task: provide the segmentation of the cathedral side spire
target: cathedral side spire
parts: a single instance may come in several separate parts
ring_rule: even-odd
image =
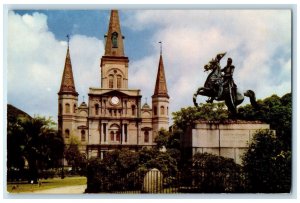
[[[123,41],[124,37],[122,35],[120,26],[118,10],[112,10],[111,13],[109,25],[108,29],[108,33],[105,35],[106,39],[105,52],[104,56],[124,56],[124,52]]]
[[[67,35],[68,39],[68,45],[66,57],[65,62],[64,70],[62,78],[61,85],[60,89],[59,94],[67,93],[77,95],[79,94],[76,92],[74,80],[73,76],[71,60],[70,56],[69,45],[69,35]]]
[[[169,97],[167,89],[167,85],[166,80],[164,68],[162,53],[162,42],[158,42],[160,43],[160,56],[157,74],[155,86],[154,93],[152,97],[152,103],[153,113],[152,120],[153,136],[154,138],[159,135],[159,130],[163,129],[168,130],[169,126]]]
[[[165,75],[164,67],[163,62],[162,53],[160,53],[160,56],[158,69],[156,81],[154,92],[154,95],[151,97],[165,97],[169,98],[168,92],[167,89],[167,85]]]

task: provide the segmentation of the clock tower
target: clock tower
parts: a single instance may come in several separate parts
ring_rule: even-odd
[[[105,36],[105,52],[101,59],[100,66],[101,79],[100,88],[89,88],[89,99],[88,104],[89,108],[88,127],[89,131],[87,151],[89,156],[95,156],[104,157],[106,151],[125,147],[134,150],[146,145],[152,145],[153,141],[148,138],[152,136],[151,131],[151,122],[149,126],[143,125],[141,111],[141,95],[139,89],[128,89],[128,66],[129,60],[124,51],[124,47],[123,43],[124,37],[122,34],[119,19],[119,15],[117,10],[112,10],[107,34]],[[148,137],[145,142],[143,130],[147,130],[146,134]]]

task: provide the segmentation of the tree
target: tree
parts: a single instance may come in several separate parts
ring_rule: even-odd
[[[239,108],[239,118],[245,120],[259,120],[270,124],[270,128],[275,130],[278,139],[282,142],[282,146],[284,150],[289,151],[291,150],[291,142],[292,110],[292,97],[291,93],[288,93],[281,97],[281,98],[276,95],[273,95],[264,99],[258,101],[259,109],[255,109],[248,105]]]
[[[283,193],[281,192],[289,193],[291,188],[291,151],[283,151],[282,143],[272,131],[267,130],[263,130],[256,133],[253,138],[251,143],[243,159],[243,169],[245,173],[246,177],[246,187],[249,193],[250,192],[273,193],[278,192]]]
[[[164,129],[161,129],[158,133],[158,135],[156,136],[154,141],[156,144],[157,149],[162,149],[163,147],[167,147],[168,141],[169,141],[170,133]]]
[[[184,131],[188,128],[186,127],[193,126],[195,122],[195,121],[199,120],[214,121],[222,121],[228,118],[228,112],[223,102],[219,103],[209,103],[203,104],[203,103],[198,107],[193,107],[181,108],[181,110],[177,112],[173,112],[172,115],[173,115],[174,125],[178,128]]]
[[[86,156],[79,151],[79,144],[80,142],[73,136],[71,136],[70,141],[70,142],[65,150],[65,154],[64,152],[65,158],[67,160],[68,164],[72,166],[72,168],[76,174],[77,173],[84,174],[86,170],[87,159]]]
[[[25,162],[29,163],[28,164],[28,170],[29,172],[28,181],[33,181],[36,183],[38,179],[38,170],[46,169],[50,168],[57,167],[61,158],[62,158],[64,145],[63,139],[56,129],[53,128],[54,122],[50,118],[48,119],[40,117],[33,117],[35,118],[27,117],[14,117],[10,113],[8,123],[8,140],[7,144],[8,150],[8,170],[12,169],[13,166],[19,170],[23,170],[25,166]]]
[[[139,157],[137,152],[133,152],[127,149],[123,149],[121,150],[116,150],[107,152],[103,159],[97,158],[92,159],[88,161],[87,172],[87,192],[108,192],[125,190],[132,186],[131,184],[136,178],[129,176],[138,169]]]
[[[187,169],[186,170],[190,171],[189,174],[184,174],[187,176],[183,178],[188,186],[192,186],[195,188],[193,192],[217,193],[232,192],[242,192],[243,190],[241,166],[235,163],[233,159],[227,158],[206,153],[196,153],[190,161]]]
[[[144,148],[137,152],[134,152],[127,149],[116,150],[107,152],[103,159],[98,158],[89,160],[87,170],[87,192],[99,192],[116,191],[129,190],[135,188],[140,189],[145,175],[150,169],[156,168],[162,172],[166,178],[171,177],[176,175],[178,171],[176,159],[171,156],[172,154],[167,151],[162,153],[158,148]]]
[[[13,106],[9,104],[7,106],[7,160],[7,165],[8,169],[15,169],[19,170],[24,168],[25,164],[25,158],[23,155],[23,150],[24,136],[22,136],[21,126],[20,124],[22,120],[27,119],[32,119],[28,114]]]
[[[259,132],[254,138],[243,160],[244,169],[246,176],[248,192],[290,192],[291,186],[291,153],[292,123],[292,96],[290,92],[280,98],[276,94],[259,101],[259,109],[255,110],[250,106],[241,107],[240,111],[241,118],[245,120],[260,120],[270,124],[271,129],[275,130],[276,135],[271,132],[265,131]]]

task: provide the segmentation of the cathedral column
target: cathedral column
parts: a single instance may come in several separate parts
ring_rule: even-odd
[[[106,137],[106,143],[108,143],[108,124],[107,122],[105,135]]]
[[[102,137],[103,143],[107,143],[107,123],[103,123],[102,131],[101,135]]]
[[[125,132],[125,124],[122,124],[122,143],[125,143],[125,135],[126,137]]]
[[[123,128],[122,119],[120,122],[120,131],[119,129],[120,137],[120,144],[124,143],[123,142]]]

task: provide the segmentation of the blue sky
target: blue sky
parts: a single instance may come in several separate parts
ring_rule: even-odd
[[[122,33],[125,37],[125,53],[129,58],[129,88],[140,88],[144,103],[146,97],[150,98],[153,93],[155,80],[159,57],[159,41],[163,41],[163,55],[170,99],[170,111],[177,111],[181,108],[192,105],[192,96],[198,87],[202,86],[207,76],[203,71],[203,66],[219,52],[227,51],[225,58],[221,63],[223,68],[226,62],[226,58],[231,57],[236,68],[234,75],[235,82],[241,90],[253,89],[257,94],[257,98],[262,99],[273,94],[281,96],[291,91],[291,10],[259,10],[120,10],[120,17]],[[83,94],[87,99],[88,87],[100,87],[100,71],[99,66],[104,44],[103,37],[107,30],[109,18],[109,11],[97,10],[17,10],[8,12],[8,37],[7,98],[8,102],[32,115],[52,116],[55,121],[57,117],[57,94],[60,84],[66,52],[66,35],[71,33],[70,50],[76,87],[79,94],[79,99],[81,103]],[[199,98],[203,103],[207,98]]]
[[[28,14],[32,14],[36,12],[45,14],[47,17],[47,23],[49,31],[53,32],[57,40],[66,40],[66,34],[75,35],[84,35],[90,37],[95,37],[102,40],[104,35],[107,31],[109,21],[110,11],[108,10],[46,10],[15,10],[15,13],[21,15]],[[140,44],[144,44],[147,45],[147,40],[152,33],[151,29],[140,30],[139,32],[135,32],[135,31],[126,27],[121,27],[124,29],[124,33],[126,33],[126,46],[125,48],[127,53],[131,55],[130,59],[137,59],[145,56],[150,51],[146,49],[142,51],[136,51],[137,49],[141,50]],[[129,15],[133,12],[128,10],[125,14],[120,16],[120,21],[122,22],[127,18],[125,17]],[[139,43],[135,43],[134,39],[138,39]]]

